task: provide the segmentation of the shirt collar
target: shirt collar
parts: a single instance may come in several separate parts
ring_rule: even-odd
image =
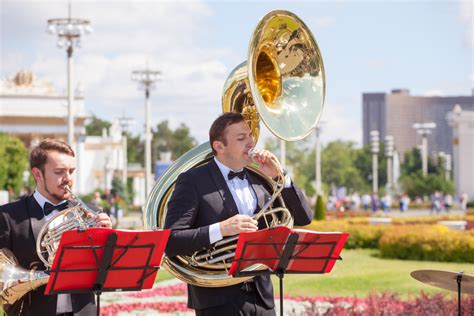
[[[233,170],[225,165],[221,162],[215,157],[214,156],[214,161],[215,161],[222,174],[226,181],[230,181],[228,179],[228,175],[231,170],[235,172],[238,172],[244,169],[236,170],[238,171]]]
[[[45,197],[37,190],[36,189],[33,195],[35,199],[42,209],[44,209],[44,204],[47,202],[53,205],[58,205],[64,202],[65,202],[65,200],[60,202],[61,203],[55,204],[50,201]]]

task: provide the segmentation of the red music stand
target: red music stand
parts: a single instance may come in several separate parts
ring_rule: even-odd
[[[318,274],[329,273],[332,269],[337,260],[341,260],[340,253],[349,235],[348,233],[332,232],[319,232],[304,230],[292,229],[282,226],[278,226],[274,228],[260,230],[255,232],[241,233],[238,240],[234,259],[228,274],[236,277],[247,276],[253,276],[265,274],[274,274],[278,276],[280,289],[280,314],[283,315],[283,280],[284,274]],[[260,264],[264,264],[269,269],[252,271],[248,268]]]
[[[45,290],[45,294],[75,293],[94,292],[97,299],[97,315],[100,315],[100,296],[102,292],[115,291],[136,291],[152,288],[161,260],[171,230],[139,231],[116,230],[103,228],[92,228],[85,230],[71,230],[63,233],[50,273],[50,278]]]

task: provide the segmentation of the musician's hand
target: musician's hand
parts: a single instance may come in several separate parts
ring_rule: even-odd
[[[253,160],[260,165],[258,169],[267,176],[272,178],[278,176],[278,169],[280,164],[277,158],[274,154],[267,150],[261,149],[254,149],[254,153],[252,156]]]
[[[258,230],[258,222],[249,216],[245,215],[238,214],[219,223],[221,234],[223,237],[236,235],[242,232],[250,232]]]
[[[112,228],[112,223],[110,218],[107,214],[103,213],[99,213],[95,218],[96,224],[97,222],[97,227]]]

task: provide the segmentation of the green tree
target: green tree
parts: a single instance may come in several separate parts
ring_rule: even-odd
[[[401,175],[408,175],[416,173],[422,169],[422,162],[421,151],[416,147],[404,153],[404,161],[401,165]],[[428,157],[428,173],[432,173],[441,174],[443,170],[440,163],[435,159],[429,156]]]
[[[0,132],[0,190],[8,190],[13,192],[18,194],[23,184],[23,172],[28,168],[28,151],[20,139]]]
[[[144,143],[141,139],[139,135],[133,136],[130,133],[126,132],[127,142],[127,154],[128,162],[131,163],[138,163],[143,164],[144,160]]]
[[[111,123],[105,120],[103,120],[94,115],[92,115],[92,117],[88,123],[86,125],[86,134],[90,136],[101,136],[104,128],[108,129],[111,125]]]
[[[359,191],[367,186],[367,182],[363,178],[359,169],[357,169],[354,163],[356,156],[356,151],[354,148],[354,143],[349,141],[343,141],[337,140],[327,144],[322,151],[321,158],[322,180],[328,184],[334,184],[339,187],[344,186],[350,191],[355,190]]]
[[[422,175],[422,170],[417,171],[410,174],[402,175],[399,180],[402,190],[412,197],[421,196],[428,196],[435,191],[439,191],[446,192],[453,194],[454,192],[454,186],[453,182],[445,179],[444,175],[441,174],[431,173],[425,176]]]
[[[196,146],[197,142],[195,138],[190,135],[190,131],[188,127],[183,123],[177,128],[173,131],[169,126],[167,120],[162,122],[157,125],[156,129],[153,130],[153,137],[152,144],[153,160],[159,159],[159,154],[163,152],[171,152],[171,159],[175,160],[176,159],[195,146]]]

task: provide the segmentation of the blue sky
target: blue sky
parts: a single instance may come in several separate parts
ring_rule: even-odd
[[[339,139],[352,140],[361,144],[361,96],[363,92],[388,92],[394,88],[408,88],[412,95],[470,95],[474,80],[473,61],[473,7],[470,1],[238,1],[72,1],[73,16],[90,19],[95,32],[83,38],[83,47],[74,52],[75,76],[85,93],[87,110],[104,119],[110,120],[124,114],[133,118],[136,122],[131,131],[138,134],[144,125],[144,95],[130,79],[130,71],[144,67],[148,59],[150,66],[163,72],[163,79],[152,93],[152,125],[166,119],[175,127],[182,122],[189,126],[193,135],[201,142],[206,141],[208,126],[221,111],[222,86],[232,69],[247,58],[248,43],[254,28],[260,18],[272,9],[286,9],[298,15],[311,29],[320,47],[325,65],[327,80],[326,102],[322,118],[324,125],[322,135],[323,142]],[[0,0],[1,35],[0,76],[5,78],[19,69],[31,69],[37,77],[51,80],[59,92],[64,93],[66,85],[66,53],[55,46],[55,38],[45,32],[47,18],[67,17],[67,1],[10,1]]]

